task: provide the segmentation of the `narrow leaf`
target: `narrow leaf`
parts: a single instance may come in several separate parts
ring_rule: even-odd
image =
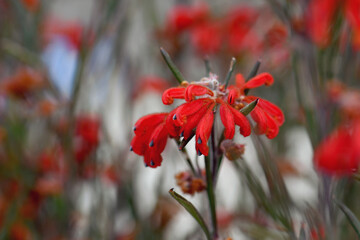
[[[249,74],[247,78],[245,79],[248,80],[256,76],[258,71],[261,64],[261,62],[262,61],[258,60],[257,61],[252,69]]]
[[[227,88],[231,78],[234,68],[234,67],[236,63],[236,59],[233,57],[231,60],[231,61],[228,73],[227,74],[225,80],[225,88]]]
[[[306,236],[304,227],[302,224],[299,235],[299,240],[306,240]]]
[[[259,100],[260,99],[257,99],[253,101],[249,104],[241,109],[240,112],[244,114],[245,116],[249,114],[256,106]]]
[[[208,240],[212,240],[211,239],[210,233],[207,226],[206,225],[204,220],[193,204],[177,193],[172,189],[169,190],[170,195],[180,204],[189,212],[198,223],[204,232]]]
[[[358,237],[360,238],[360,222],[354,214],[347,206],[340,202],[336,200],[335,201],[335,202],[343,213],[344,213],[351,225],[354,229]]]
[[[160,48],[161,53],[164,59],[171,71],[175,77],[176,79],[179,83],[180,85],[184,80],[184,78],[179,70],[171,59],[168,53],[162,48]]]

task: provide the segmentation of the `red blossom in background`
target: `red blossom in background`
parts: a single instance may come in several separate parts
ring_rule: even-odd
[[[359,167],[360,161],[360,121],[355,121],[350,123],[339,127],[320,143],[320,144],[316,149],[314,157],[314,164],[317,169],[328,174],[338,176],[343,176],[350,175],[357,171]]]
[[[21,0],[24,6],[28,11],[33,12],[37,11],[40,5],[40,0]]]
[[[30,68],[19,68],[14,75],[9,77],[1,82],[0,86],[0,90],[4,93],[13,97],[19,98],[20,99],[24,99],[37,90],[41,89],[45,84],[45,80],[43,75],[37,71]]]
[[[72,47],[77,50],[79,50],[82,43],[82,40],[84,32],[84,27],[78,22],[65,22],[57,19],[51,18],[50,18],[43,24],[42,29],[42,34],[43,40],[45,45],[49,43],[55,39],[60,37],[65,39],[70,45]],[[93,39],[92,37],[91,37],[86,40],[91,43]]]
[[[82,115],[77,118],[75,124],[75,158],[78,163],[83,163],[92,151],[95,150],[99,143],[100,133],[100,120],[97,116],[87,115]]]

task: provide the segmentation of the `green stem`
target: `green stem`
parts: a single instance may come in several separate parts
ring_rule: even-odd
[[[225,88],[227,88],[229,84],[232,74],[234,70],[234,67],[236,63],[236,59],[233,57],[231,60],[231,61],[228,73],[227,74],[225,80]]]
[[[205,158],[206,182],[207,180],[207,193],[208,197],[212,223],[213,231],[213,235],[214,239],[217,239],[218,235],[217,223],[216,214],[216,200],[214,192],[214,188],[211,167],[211,160],[213,160],[213,164],[215,159],[214,149],[215,145],[211,144],[212,151],[211,156],[211,158],[207,156]],[[211,138],[215,137],[212,134]],[[211,141],[212,144],[215,141]]]

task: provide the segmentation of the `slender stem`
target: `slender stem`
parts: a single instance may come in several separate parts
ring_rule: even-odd
[[[217,223],[216,216],[216,200],[214,192],[213,177],[211,169],[211,159],[214,164],[215,155],[214,154],[214,150],[212,150],[210,158],[209,156],[205,156],[205,167],[206,173],[207,189],[207,193],[208,197],[212,223],[213,229],[213,235],[214,239],[217,239],[218,235]],[[214,139],[213,141],[214,136],[212,131],[211,140],[211,148],[214,149],[216,145],[213,145]],[[213,128],[214,130],[214,125]]]
[[[198,174],[193,165],[190,159],[186,149],[185,148],[181,150],[181,151],[184,156],[186,161],[192,172],[196,177]]]
[[[229,84],[232,74],[234,70],[235,62],[236,64],[236,59],[233,57],[231,60],[231,61],[228,73],[227,74],[225,80],[225,88],[227,88]]]

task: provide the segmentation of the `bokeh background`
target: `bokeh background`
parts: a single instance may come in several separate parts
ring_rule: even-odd
[[[212,73],[217,74],[219,82],[224,82],[232,56],[237,62],[234,72],[247,76],[257,62],[261,62],[259,72],[269,72],[275,79],[274,85],[253,90],[255,95],[267,99],[281,108],[285,116],[285,122],[276,138],[270,140],[264,136],[243,137],[237,134],[233,142],[244,144],[245,152],[238,161],[246,163],[242,167],[227,159],[223,161],[216,185],[217,213],[220,239],[354,239],[358,236],[351,225],[360,214],[357,166],[360,154],[356,150],[359,140],[351,137],[328,146],[325,141],[332,132],[345,124],[350,135],[354,126],[348,123],[360,119],[359,93],[360,1],[314,0],[223,1],[103,0],[0,0],[0,239],[28,240],[33,239],[206,239],[194,218],[167,193],[172,188],[194,204],[206,221],[211,222],[206,193],[183,193],[184,189],[175,175],[190,170],[175,141],[170,139],[164,152],[162,165],[157,168],[146,168],[142,158],[129,150],[135,121],[148,113],[169,112],[174,107],[163,105],[161,98],[163,91],[178,84],[160,53],[160,47],[165,48],[188,82],[197,81],[206,76],[205,58],[210,64]],[[187,145],[188,157],[200,171],[204,166],[203,157],[197,157],[193,140]],[[321,158],[332,163],[314,162],[314,152],[325,143],[325,152],[331,153]],[[343,157],[345,152],[350,153],[356,164],[349,167]],[[337,202],[353,214],[350,223]]]

